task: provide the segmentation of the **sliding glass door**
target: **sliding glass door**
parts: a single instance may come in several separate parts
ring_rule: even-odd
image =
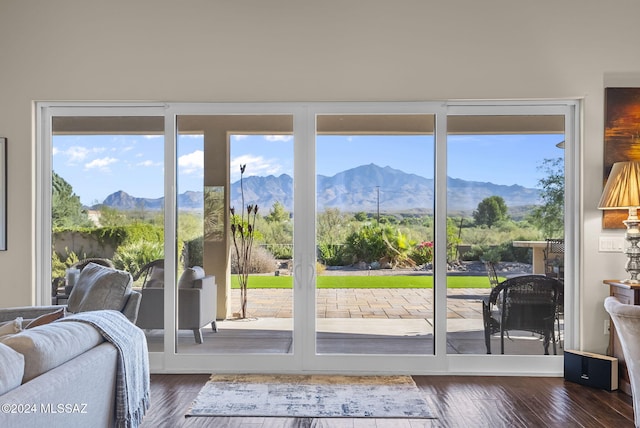
[[[500,283],[509,279],[531,275],[552,277],[560,280],[560,286],[564,288],[565,190],[565,114],[549,115],[486,115],[456,115],[448,117],[447,154],[447,209],[448,233],[447,262],[449,266],[447,284],[447,348],[449,354],[477,354],[542,355],[545,351],[552,355],[561,355],[564,333],[564,293],[561,289],[557,311],[550,305],[551,316],[542,316],[519,307],[514,294],[507,300],[515,309],[504,309]],[[501,322],[507,324],[511,319],[519,325],[505,332],[500,329]],[[535,305],[529,301],[528,307]]]
[[[577,106],[568,102],[522,104],[505,103],[343,103],[177,104],[150,106],[40,105],[40,131],[39,184],[38,280],[41,303],[65,303],[65,270],[79,258],[103,258],[133,275],[135,288],[143,294],[138,323],[147,336],[152,366],[156,371],[392,372],[397,373],[562,373],[562,357],[544,354],[539,333],[507,332],[504,355],[487,355],[487,337],[494,354],[502,352],[500,334],[485,335],[483,305],[496,283],[517,274],[562,275],[563,294],[553,320],[553,343],[559,356],[564,347],[576,346],[576,260],[578,196]],[[547,249],[547,240],[562,241],[562,252]],[[104,230],[123,230],[106,241]]]
[[[293,350],[293,226],[294,176],[293,165],[294,147],[292,115],[198,115],[182,114],[177,116],[177,150],[176,235],[178,262],[176,268],[178,283],[177,340],[179,353],[204,354],[291,354]],[[194,266],[202,267],[207,278],[198,292],[180,287],[180,278],[188,276]]]
[[[347,115],[321,114],[316,117],[316,243],[318,253],[316,284],[316,350],[317,354],[410,355],[434,355],[433,295],[434,205],[434,114],[357,114]]]

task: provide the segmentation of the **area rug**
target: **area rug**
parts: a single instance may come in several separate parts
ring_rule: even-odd
[[[200,392],[187,413],[186,417],[205,416],[342,418],[434,418],[420,392],[410,376],[352,376],[306,375],[213,375]]]

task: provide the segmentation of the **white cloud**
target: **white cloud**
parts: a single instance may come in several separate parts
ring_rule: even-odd
[[[292,140],[294,136],[290,135],[265,135],[264,138],[265,140],[270,142],[279,141],[287,142]]]
[[[88,148],[80,146],[72,146],[67,149],[64,153],[68,156],[69,162],[75,163],[76,162],[81,162],[87,158],[91,152]]]
[[[109,170],[109,165],[110,165],[118,161],[118,160],[114,158],[107,157],[105,158],[96,159],[90,162],[85,164],[85,169],[89,170],[90,169],[101,169],[107,171]]]
[[[204,152],[201,150],[195,150],[197,151],[178,157],[178,165],[180,169],[180,173],[185,174],[202,174],[204,167]]]
[[[231,135],[231,139],[235,141],[238,141],[243,140],[249,137],[248,135],[234,134],[235,135]]]
[[[150,160],[146,160],[141,162],[136,163],[136,166],[147,167],[162,166],[162,163],[160,162],[154,162]]]
[[[240,179],[240,165],[247,165],[244,175],[245,177],[257,175],[261,176],[274,175],[278,175],[283,172],[280,163],[276,160],[266,159],[261,156],[256,156],[248,154],[231,159],[230,165],[231,181],[234,182]]]

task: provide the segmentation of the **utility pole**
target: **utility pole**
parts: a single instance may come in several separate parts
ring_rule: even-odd
[[[380,186],[376,186],[377,190],[377,219],[378,227],[380,224]]]

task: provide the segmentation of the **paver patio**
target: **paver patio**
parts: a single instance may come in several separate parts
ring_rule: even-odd
[[[318,318],[381,318],[394,319],[433,318],[433,289],[317,289],[316,312]],[[259,318],[292,318],[293,294],[291,289],[248,289],[248,316]],[[448,289],[447,319],[482,319],[482,299],[490,294],[490,289]],[[230,303],[232,311],[240,306],[240,290],[232,290]]]

